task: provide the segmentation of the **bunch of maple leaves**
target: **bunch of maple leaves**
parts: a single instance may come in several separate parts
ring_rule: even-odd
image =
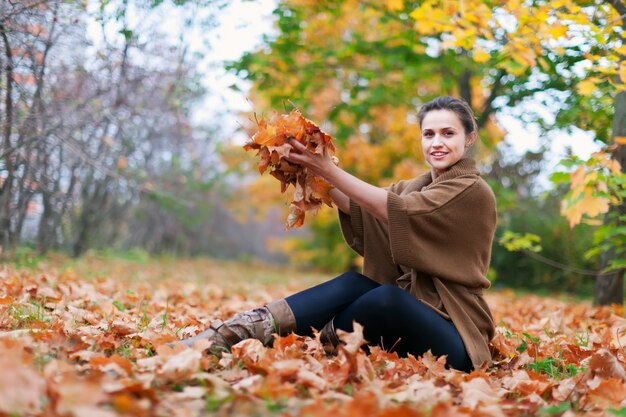
[[[293,185],[295,189],[290,204],[290,212],[286,224],[286,229],[303,226],[306,211],[316,210],[324,203],[332,207],[332,200],[328,192],[333,188],[329,183],[320,177],[308,173],[306,168],[292,163],[285,159],[293,149],[287,140],[294,139],[304,144],[309,151],[324,155],[329,155],[334,159],[335,149],[332,141],[332,137],[323,131],[313,122],[303,117],[297,108],[286,114],[279,114],[275,112],[269,120],[263,119],[257,121],[257,130],[248,143],[243,146],[244,150],[258,150],[259,164],[259,171],[262,175],[269,167],[270,174],[280,182],[282,194],[288,189],[289,185]]]
[[[580,416],[623,415],[626,404],[626,337],[623,308],[593,308],[587,303],[571,303],[532,296],[519,297],[507,292],[493,292],[487,296],[499,328],[492,343],[495,359],[492,366],[467,374],[445,368],[445,358],[431,356],[401,358],[374,346],[368,355],[360,347],[365,343],[361,326],[355,325],[354,332],[339,334],[344,343],[336,356],[326,356],[317,338],[292,335],[277,338],[271,348],[255,340],[244,340],[219,357],[203,353],[209,342],[198,342],[193,348],[165,343],[202,331],[211,321],[292,293],[298,286],[273,285],[261,287],[246,287],[246,275],[239,278],[237,287],[224,285],[222,271],[215,283],[184,280],[190,267],[180,264],[181,275],[164,280],[156,276],[133,282],[110,276],[89,280],[71,271],[3,270],[0,274],[0,366],[5,377],[0,379],[0,415],[43,416],[189,416],[212,415],[365,416],[486,416],[549,415]]]

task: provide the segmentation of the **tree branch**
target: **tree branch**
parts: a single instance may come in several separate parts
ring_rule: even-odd
[[[622,25],[621,25],[626,31],[626,3],[621,0],[608,0],[608,3],[612,5],[613,7],[620,15],[618,18],[608,23],[608,25],[615,23],[620,20],[622,21]]]
[[[14,11],[9,13],[4,14],[0,20],[0,24],[2,24],[6,21],[10,20],[13,16],[19,15],[27,10],[35,8],[48,2],[48,0],[41,0],[25,6],[20,9]]]
[[[489,117],[493,112],[492,102],[499,96],[502,78],[506,75],[506,70],[500,69],[497,75],[492,88],[489,96],[486,101],[483,109],[477,123],[479,129],[483,127],[486,123]]]

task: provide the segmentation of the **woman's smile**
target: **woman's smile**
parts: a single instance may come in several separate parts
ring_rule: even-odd
[[[434,159],[439,160],[441,160],[445,158],[448,154],[447,152],[439,151],[435,151],[437,152],[432,152],[431,155]]]

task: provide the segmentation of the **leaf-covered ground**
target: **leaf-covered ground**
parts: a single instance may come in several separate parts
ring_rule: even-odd
[[[443,359],[430,356],[402,358],[376,348],[368,355],[358,348],[363,339],[359,331],[342,336],[347,343],[336,356],[325,356],[317,340],[293,335],[278,339],[270,349],[253,340],[242,342],[220,358],[201,353],[204,346],[168,348],[165,343],[199,332],[214,318],[223,318],[319,282],[326,277],[260,266],[200,260],[134,262],[93,258],[69,265],[48,260],[34,267],[18,269],[5,265],[0,272],[0,396],[0,415],[37,416],[195,416],[199,415],[400,416],[626,415],[625,355],[626,321],[622,308],[592,308],[588,302],[567,302],[533,296],[516,296],[511,292],[489,292],[488,299],[499,327],[493,345],[498,360],[490,368],[465,374],[444,369]]]

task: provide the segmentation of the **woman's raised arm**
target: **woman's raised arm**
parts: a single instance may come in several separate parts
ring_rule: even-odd
[[[329,192],[329,194],[333,200],[338,209],[344,213],[350,215],[350,201],[349,197],[337,188],[332,188]]]

